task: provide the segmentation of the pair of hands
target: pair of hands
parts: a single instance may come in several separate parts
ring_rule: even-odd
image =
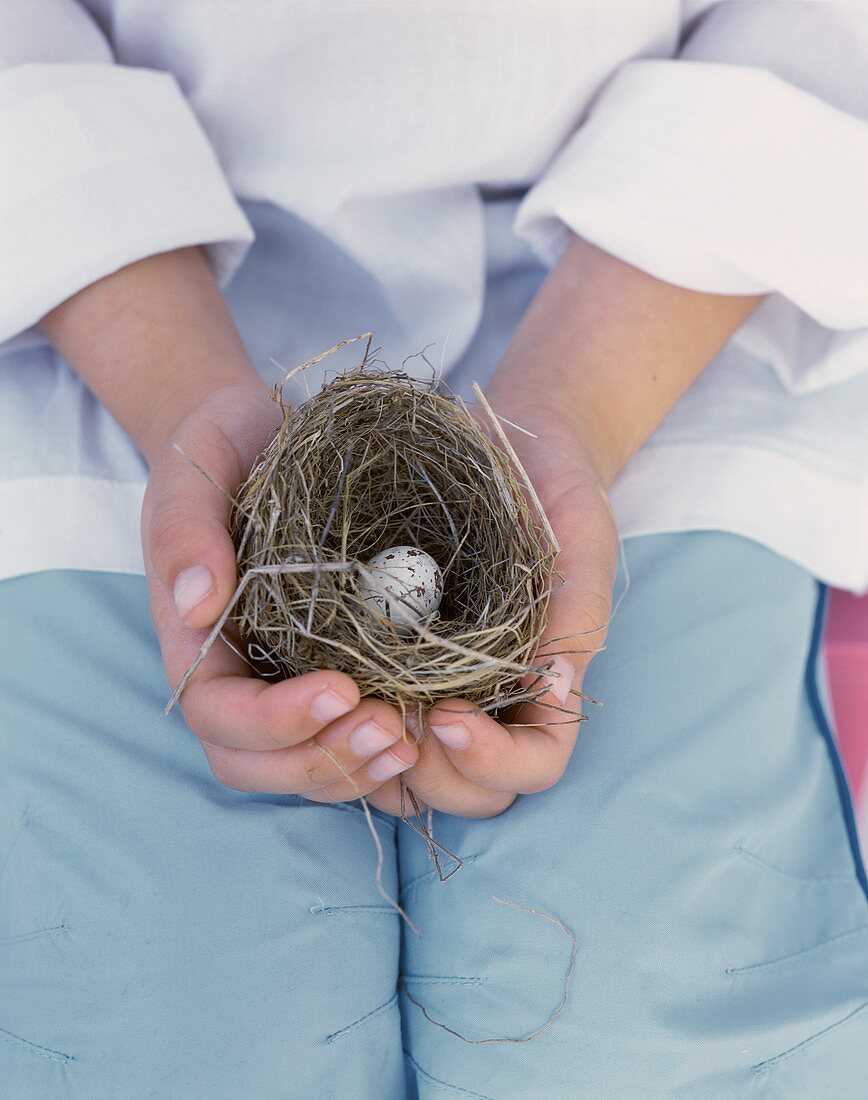
[[[616,564],[617,534],[604,489],[739,325],[760,304],[761,296],[711,295],[666,284],[572,235],[515,330],[486,394],[495,411],[537,434],[537,439],[506,429],[542,501],[562,548],[557,564],[566,581],[552,597],[546,638],[570,638],[551,648],[588,650],[569,659],[566,676],[553,678],[553,702],[572,676],[577,690],[592,652],[603,646]],[[235,554],[226,526],[229,502],[170,445],[174,440],[231,493],[235,491],[277,424],[278,411],[255,371],[204,253],[193,246],[144,258],[84,288],[42,318],[41,329],[132,438],[151,465],[142,529],[153,615],[170,683],[174,689],[235,589]],[[574,747],[579,722],[533,728],[527,723],[546,722],[551,712],[525,707],[506,728],[460,701],[444,700],[427,715],[425,738],[406,737],[398,711],[375,699],[361,700],[351,677],[325,670],[273,685],[253,678],[243,660],[216,643],[182,695],[182,712],[202,743],[215,776],[227,786],[254,791],[293,792],[324,801],[355,799],[360,792],[385,811],[400,812],[399,771],[421,801],[434,808],[465,816],[491,816],[507,808],[517,793],[543,790],[561,777]],[[579,718],[579,696],[567,694],[564,702]]]
[[[392,814],[400,813],[400,778],[430,808],[466,817],[489,817],[504,811],[518,794],[543,791],[558,781],[568,764],[578,733],[581,701],[577,693],[589,660],[604,643],[617,557],[617,532],[602,482],[576,431],[555,410],[524,405],[512,417],[539,436],[535,440],[513,431],[511,440],[535,487],[562,547],[556,566],[565,578],[552,596],[545,638],[569,640],[539,650],[585,650],[554,659],[549,700],[571,711],[576,721],[534,726],[551,720],[551,712],[530,704],[519,709],[513,726],[504,726],[463,700],[444,700],[426,713],[424,738],[410,719],[406,735],[400,711],[381,700],[361,697],[353,679],[341,672],[324,670],[276,683],[261,681],[229,647],[216,642],[183,693],[180,706],[187,724],[200,740],[215,778],[227,787],[245,791],[296,793],[314,801],[337,802],[365,796],[372,805]],[[229,492],[234,494],[280,420],[266,384],[253,381],[211,391],[168,437],[154,458],[142,514],[142,536],[152,613],[170,685],[176,686],[236,587],[235,551],[227,529],[229,501],[171,445],[175,442]]]

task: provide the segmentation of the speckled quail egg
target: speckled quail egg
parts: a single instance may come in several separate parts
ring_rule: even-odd
[[[358,588],[363,601],[391,620],[397,633],[403,637],[413,636],[414,632],[411,622],[422,622],[438,609],[443,595],[443,581],[441,572],[435,560],[426,552],[415,546],[403,545],[390,547],[373,556],[366,565],[370,577],[360,576]]]

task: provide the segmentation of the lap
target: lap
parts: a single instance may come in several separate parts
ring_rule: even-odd
[[[147,1096],[219,1099],[303,1096],[402,1097],[404,1076],[396,996],[400,922],[376,891],[374,845],[359,808],[323,806],[290,796],[247,794],[226,789],[213,779],[199,745],[177,714],[160,716],[168,696],[142,578],[66,571],[23,577],[0,584],[0,617],[16,635],[0,668],[0,1073],[4,1094],[19,1100],[42,1100],[46,1096],[123,1100]],[[385,852],[384,886],[395,895],[394,824],[377,818]]]
[[[867,1075],[868,912],[810,685],[818,585],[802,571],[749,540],[711,531],[627,540],[632,587],[585,682],[597,699],[565,780],[547,793],[522,798],[501,818],[479,822],[437,816],[435,835],[467,864],[441,885],[417,836],[378,817],[387,891],[399,891],[421,935],[403,928],[376,890],[373,842],[358,808],[322,806],[289,796],[231,792],[214,781],[198,744],[178,715],[160,717],[167,693],[142,578],[72,572],[39,574],[0,583],[0,617],[16,634],[0,672],[0,1075],[15,1100],[54,1095],[74,1098],[351,1096],[403,1100],[402,1018],[412,1096],[449,1094],[497,1098],[651,1095],[727,1096],[751,1090],[765,1096],[857,1095]],[[400,961],[405,990],[437,1021],[471,1039],[521,1037],[539,1028],[561,1001],[572,939],[577,940],[566,1005],[549,1030],[527,1043],[468,1044],[432,1022],[396,988]]]
[[[606,705],[592,706],[566,777],[548,792],[519,799],[503,817],[482,822],[436,817],[436,837],[467,864],[444,884],[432,873],[419,838],[399,833],[404,903],[423,935],[404,934],[405,989],[405,1026],[421,1098],[450,1091],[477,1097],[604,1097],[682,1095],[693,1097],[863,1095],[868,1071],[868,949],[868,903],[859,881],[828,747],[810,696],[818,587],[811,577],[754,542],[714,531],[631,539],[625,545],[633,585],[612,625],[606,648],[590,666],[585,690]],[[561,1003],[572,942],[563,927],[542,915],[554,916],[576,936],[576,955],[563,1011],[543,1034],[525,1043],[477,1041],[531,1035]],[[470,1045],[431,1019],[476,1042]]]

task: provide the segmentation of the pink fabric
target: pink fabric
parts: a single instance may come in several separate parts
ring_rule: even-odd
[[[826,666],[839,746],[855,800],[863,811],[868,811],[868,596],[858,597],[840,590],[831,590],[828,608],[824,644]]]

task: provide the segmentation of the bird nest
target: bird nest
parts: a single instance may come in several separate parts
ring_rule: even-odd
[[[478,406],[472,414],[463,400],[435,380],[421,381],[370,358],[370,345],[360,366],[327,380],[319,392],[294,409],[284,403],[283,389],[292,372],[272,390],[284,418],[234,499],[229,525],[237,553],[239,585],[224,618],[234,621],[248,660],[262,677],[280,679],[327,667],[350,674],[363,695],[374,695],[407,710],[425,708],[446,697],[462,697],[493,714],[545,694],[547,661],[538,654],[554,573],[557,543],[534,492],[497,419],[477,387]],[[420,622],[397,611],[392,619],[364,600],[369,560],[387,547],[411,545],[428,552],[442,570],[443,595],[438,612]]]

